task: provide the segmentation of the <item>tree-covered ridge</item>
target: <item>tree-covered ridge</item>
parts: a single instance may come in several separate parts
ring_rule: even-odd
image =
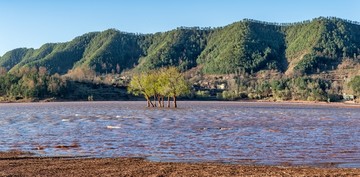
[[[42,66],[47,68],[50,73],[58,73],[63,74],[73,67],[73,64],[80,59],[81,59],[84,51],[90,41],[97,33],[87,33],[87,34],[77,37],[71,41],[63,43],[53,43],[45,44],[37,50],[32,49],[28,49],[27,53],[22,57],[18,63],[11,68],[7,68],[6,64],[0,66],[5,67],[11,71],[15,71],[23,67],[34,67],[32,66],[38,67]]]
[[[168,66],[175,66],[183,72],[200,65],[204,74],[228,74],[235,73],[240,70],[249,73],[270,69],[295,74],[310,74],[325,70],[334,70],[343,59],[360,59],[360,23],[337,18],[327,18],[321,17],[315,19],[298,23],[282,24],[257,21],[248,19],[218,28],[180,28],[166,32],[151,34],[141,34],[127,33],[112,29],[101,32],[88,33],[78,37],[69,42],[45,44],[38,49],[31,49],[21,48],[10,51],[0,58],[0,66],[12,72],[24,67],[46,67],[50,73],[66,74],[70,70],[78,68],[91,69],[100,74],[111,73],[120,73],[124,70],[136,68],[140,72]]]
[[[140,58],[138,68],[141,70],[150,70],[166,66],[177,66],[180,70],[184,71],[196,66],[197,66],[196,60],[206,45],[206,39],[210,30],[205,29],[195,28],[178,28],[178,29],[163,33],[157,33],[153,35],[146,38],[144,42],[148,47],[146,51],[144,56]]]
[[[138,62],[139,57],[143,55],[143,51],[140,45],[139,41],[143,36],[130,33],[126,33],[113,29],[109,29],[99,34],[95,37],[91,41],[89,45],[84,52],[83,57],[76,63],[74,67],[82,66],[83,67],[93,68],[96,72],[105,73],[120,73],[124,69],[130,69]]]
[[[319,42],[323,29],[323,25],[319,24],[322,22],[312,21],[314,22],[298,24],[286,27],[284,29],[286,36],[286,57],[289,61],[290,62],[295,59],[302,55],[304,53],[310,53],[314,46]]]
[[[291,26],[286,28],[287,44],[286,56],[294,68],[295,72],[309,74],[324,70],[333,70],[343,59],[348,58],[356,59],[360,53],[360,25],[337,18],[318,18],[308,23]]]
[[[201,54],[197,60],[198,63],[204,65],[203,69],[205,73],[231,73],[235,71],[238,67],[237,59],[243,57],[245,50],[243,43],[244,43],[245,37],[248,30],[247,26],[243,22],[239,22],[226,26],[223,28],[218,28],[211,32],[209,36],[208,43],[206,47]]]
[[[226,26],[226,27],[217,29],[210,35],[208,44],[199,58],[198,62],[204,65],[204,73],[218,73],[220,74],[233,73],[240,68],[248,72],[255,72],[264,69],[272,69],[285,70],[287,64],[284,56],[285,50],[284,42],[285,38],[283,34],[278,26],[260,23],[247,20],[246,20]]]
[[[119,72],[124,69],[133,67],[142,53],[142,49],[139,47],[138,40],[139,36],[133,34],[120,32],[116,30],[111,29],[99,33],[99,32],[88,33],[78,37],[69,42],[61,43],[53,43],[45,44],[38,49],[16,49],[5,54],[1,59],[1,66],[13,71],[20,69],[22,67],[31,67],[35,66],[38,67],[42,66],[47,68],[50,73],[57,73],[64,74],[68,72],[68,70],[78,67],[85,67],[94,69],[95,71],[104,73],[109,72]]]
[[[18,48],[10,51],[4,54],[5,55],[0,58],[0,66],[5,68],[8,69],[8,70],[12,68],[24,59],[26,55],[30,55],[27,53],[32,53],[33,51],[33,49],[22,48]]]
[[[331,58],[336,58],[347,57],[352,58],[352,57],[356,58],[356,56],[360,54],[360,25],[352,24],[340,19],[334,18],[328,19],[322,19],[322,22],[325,28],[324,32],[321,36],[318,46],[316,46],[315,50],[323,55],[327,56]]]

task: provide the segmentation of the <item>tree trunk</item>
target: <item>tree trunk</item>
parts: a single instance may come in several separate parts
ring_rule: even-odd
[[[164,107],[164,96],[162,96],[162,107]]]
[[[149,106],[154,107],[154,105],[150,99],[149,96],[145,96],[145,97],[147,101],[147,107],[151,107]]]
[[[156,99],[156,95],[154,95],[154,107],[157,107]]]
[[[173,96],[174,109],[175,108],[177,108],[177,101],[176,103],[177,99],[176,101],[176,96]]]
[[[159,95],[158,97],[158,101],[159,107],[162,107],[162,101],[161,103],[162,96]]]
[[[167,107],[170,108],[170,96],[168,96],[168,98]]]

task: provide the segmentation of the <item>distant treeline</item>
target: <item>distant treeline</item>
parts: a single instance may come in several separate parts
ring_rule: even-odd
[[[306,20],[298,22],[289,23],[285,23],[269,22],[263,21],[252,19],[245,18],[244,21],[251,22],[259,23],[267,25],[285,26],[291,26],[305,24],[311,23],[313,21],[331,20],[336,21],[342,21],[353,24],[358,25],[360,25],[360,22],[356,21],[349,20],[336,17],[329,16],[327,17],[321,17],[315,18],[311,20]]]
[[[168,101],[167,107],[170,107],[170,98],[172,98],[175,107],[177,107],[176,101],[179,96],[189,99],[204,99],[211,97],[210,89],[199,90],[194,87],[190,80],[186,79],[183,74],[174,67],[167,68],[134,74],[129,81],[115,80],[118,75],[109,74],[105,76],[96,76],[95,71],[74,71],[71,75],[65,76],[61,76],[57,74],[50,75],[44,67],[34,68],[23,68],[15,72],[9,73],[0,68],[0,101],[29,100],[27,101],[47,99],[86,100],[131,100],[132,96],[130,94],[140,95],[144,96],[149,107],[156,107],[158,101],[158,107],[165,107],[164,100],[166,97]],[[221,100],[256,99],[264,99],[276,101],[281,100],[333,101],[341,101],[343,98],[344,85],[340,82],[306,76],[292,78],[280,76],[264,78],[258,78],[243,72],[232,76],[228,79],[224,88],[217,92],[216,99]],[[345,86],[356,97],[360,97],[360,76],[356,76],[348,82]],[[125,93],[127,88],[129,93]]]
[[[38,68],[34,67],[30,68],[24,67],[19,70],[7,73],[4,68],[0,68],[0,102],[17,101],[55,100],[87,100],[91,101],[98,100],[128,100],[129,96],[126,91],[126,87],[121,84],[115,85],[108,81],[110,77],[98,77],[91,74],[94,72],[86,71],[75,71],[71,75],[65,76],[61,76],[58,74],[49,74],[46,68],[42,67]]]

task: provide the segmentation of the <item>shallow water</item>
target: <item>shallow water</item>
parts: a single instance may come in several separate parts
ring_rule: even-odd
[[[360,109],[329,106],[315,106],[295,104],[253,103],[219,102],[179,102],[180,109],[149,109],[144,107],[144,102],[75,102],[71,103],[38,103],[16,104],[0,104],[0,151],[17,150],[30,151],[42,156],[69,156],[112,157],[124,156],[133,157],[143,157],[153,161],[198,162],[217,162],[243,164],[272,165],[300,165],[342,167],[360,167]]]

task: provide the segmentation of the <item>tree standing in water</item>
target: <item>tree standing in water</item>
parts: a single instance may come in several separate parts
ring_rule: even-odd
[[[181,73],[174,67],[168,67],[170,68],[163,69],[160,73],[159,79],[160,85],[160,91],[163,95],[168,97],[168,102],[167,107],[170,107],[170,97],[174,98],[173,99],[173,104],[176,109],[177,107],[177,97],[183,95],[188,94],[190,89],[189,88],[188,84],[185,79],[182,73]]]
[[[173,106],[177,109],[177,97],[189,93],[190,89],[188,84],[185,79],[182,73],[181,73],[175,67],[171,67],[167,68],[163,68],[159,70],[146,73],[142,73],[140,74],[134,75],[128,87],[128,92],[137,95],[143,94],[147,102],[147,107],[156,107],[156,98],[159,103],[159,107],[164,107],[164,97],[168,97],[168,102],[167,107],[170,107],[170,98],[174,99],[173,100]],[[154,104],[149,98],[154,97]]]
[[[144,95],[145,98],[147,102],[147,107],[154,107],[154,106],[150,99],[151,93],[149,93],[149,89],[146,88],[146,85],[148,85],[147,79],[145,74],[144,73],[142,74],[137,74],[133,76],[129,84],[128,88],[128,92],[133,94],[137,96],[140,95]]]

